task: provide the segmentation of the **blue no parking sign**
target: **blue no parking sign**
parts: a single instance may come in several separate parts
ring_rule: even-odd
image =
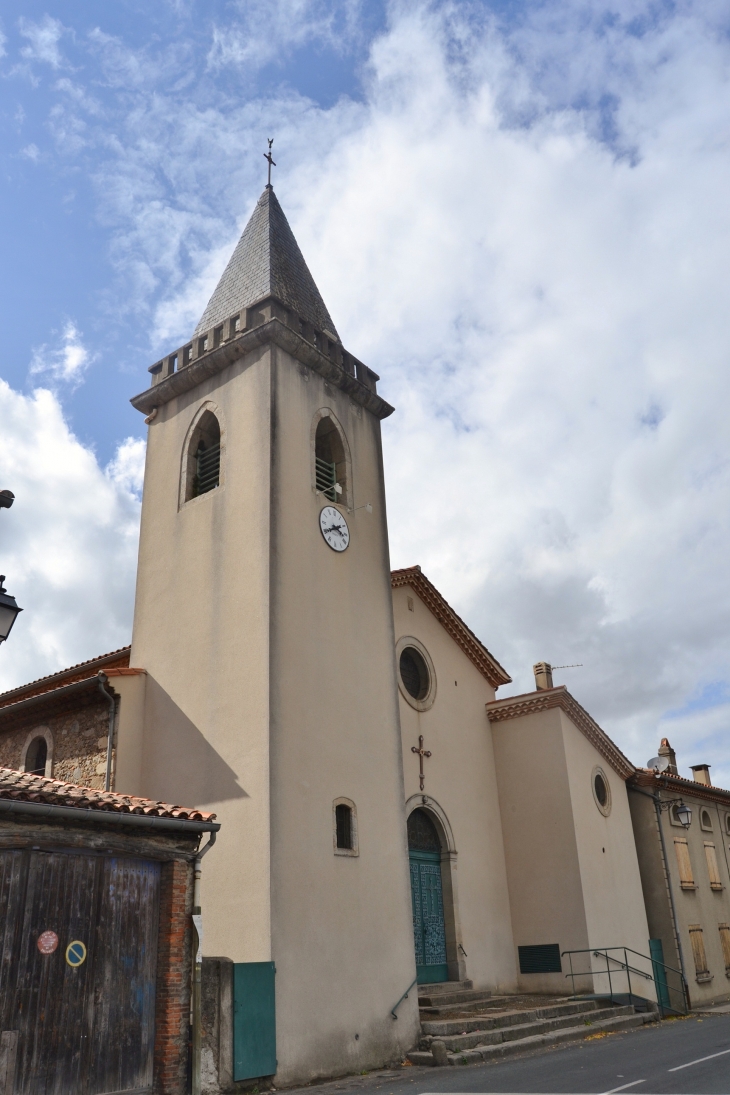
[[[80,941],[72,941],[67,947],[65,956],[67,964],[74,968],[81,966],[85,960],[87,955],[87,950],[85,944]]]

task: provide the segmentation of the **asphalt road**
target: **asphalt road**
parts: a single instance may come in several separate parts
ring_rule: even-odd
[[[626,1095],[730,1095],[730,1015],[670,1020],[633,1031],[606,1036],[531,1053],[508,1061],[473,1066],[434,1068],[415,1067],[375,1072],[365,1076],[351,1077],[297,1090],[304,1092],[315,1090],[322,1095],[417,1095],[435,1093],[492,1093],[570,1095],[626,1091]]]

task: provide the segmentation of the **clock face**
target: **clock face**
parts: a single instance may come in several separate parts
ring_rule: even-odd
[[[344,517],[336,508],[328,506],[322,509],[319,518],[322,535],[329,546],[334,550],[340,552],[344,551],[349,543],[349,530]]]

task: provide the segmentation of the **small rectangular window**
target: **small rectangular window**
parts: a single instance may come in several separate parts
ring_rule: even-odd
[[[696,978],[709,979],[709,971],[707,963],[702,925],[689,925],[689,934],[696,974]]]
[[[681,889],[694,889],[695,887],[690,856],[689,852],[688,843],[686,839],[675,838],[674,842],[679,872]]]
[[[716,890],[723,890],[722,882],[720,877],[715,845],[713,842],[706,842],[704,844],[711,889]]]
[[[336,838],[337,848],[342,849],[352,849],[352,812],[349,806],[342,804],[338,804],[335,811],[336,819]]]
[[[542,944],[544,945],[518,946],[520,972],[524,974],[562,972],[560,949],[559,944]]]
[[[725,968],[727,973],[730,974],[730,924],[721,922],[718,926],[720,937]]]

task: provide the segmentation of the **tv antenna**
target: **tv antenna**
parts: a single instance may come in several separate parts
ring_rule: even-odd
[[[660,773],[666,770],[670,764],[669,758],[665,756],[657,756],[650,759],[646,765],[648,769],[653,769],[655,772]]]

